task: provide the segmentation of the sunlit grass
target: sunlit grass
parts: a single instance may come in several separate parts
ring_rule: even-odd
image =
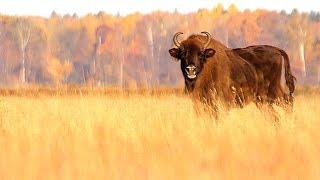
[[[6,95],[0,97],[0,179],[249,179],[320,179],[320,173],[320,119],[320,95],[316,93],[309,94],[301,92],[297,95],[293,113],[289,114],[279,109],[280,125],[276,127],[268,115],[261,112],[252,104],[242,109],[234,109],[229,112],[222,113],[222,118],[217,122],[205,115],[198,117],[194,112],[191,100],[180,93],[172,93],[114,93],[110,95],[103,93],[91,93],[68,95],[41,95],[29,96]]]

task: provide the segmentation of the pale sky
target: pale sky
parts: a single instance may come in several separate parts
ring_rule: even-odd
[[[124,15],[138,11],[143,13],[147,13],[156,10],[170,11],[171,12],[176,9],[180,12],[184,13],[189,12],[196,11],[200,8],[211,8],[217,4],[222,3],[226,9],[231,3],[236,4],[239,9],[242,10],[247,8],[251,9],[262,8],[270,10],[280,10],[284,9],[288,12],[291,12],[293,8],[297,8],[300,11],[320,11],[320,0],[153,0],[155,1],[147,0],[0,0],[0,14],[17,15],[32,15],[49,17],[53,10],[60,14],[70,13],[69,14],[77,13],[80,17],[88,13],[96,13],[102,10],[108,13],[115,14],[119,12],[122,15]]]

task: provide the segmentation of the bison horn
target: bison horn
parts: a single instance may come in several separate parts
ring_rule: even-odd
[[[181,32],[177,32],[173,37],[173,44],[174,42],[175,46],[180,47],[181,45],[181,43],[177,40],[179,39],[177,39],[179,35],[184,34]]]
[[[206,31],[202,32],[201,33],[206,35],[207,37],[207,41],[204,45],[204,49],[206,49],[209,45],[211,41],[211,36],[209,32],[204,32]]]

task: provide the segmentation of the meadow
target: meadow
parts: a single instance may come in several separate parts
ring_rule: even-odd
[[[320,179],[320,106],[320,90],[300,90],[296,95],[293,113],[287,113],[277,107],[280,121],[279,126],[275,126],[270,117],[251,104],[242,109],[233,109],[229,112],[223,112],[221,119],[217,122],[207,115],[196,116],[191,100],[178,89],[121,91],[117,89],[57,89],[0,89],[0,179]]]

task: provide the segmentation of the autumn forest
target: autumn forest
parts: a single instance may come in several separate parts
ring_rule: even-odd
[[[169,56],[168,49],[172,47],[172,35],[178,31],[184,32],[184,38],[193,33],[198,33],[202,31],[209,31],[213,37],[231,48],[243,47],[258,44],[268,44],[283,48],[289,55],[293,71],[300,85],[320,85],[320,12],[303,13],[296,10],[291,12],[259,10],[252,11],[248,10],[240,11],[233,5],[227,8],[218,5],[207,9],[201,9],[194,13],[182,14],[178,12],[171,13],[158,11],[148,14],[135,13],[126,16],[112,15],[102,12],[79,17],[75,14],[60,15],[53,11],[49,18],[39,17],[28,17],[0,15],[0,86],[9,87],[24,84],[57,85],[67,84],[126,87],[172,87],[184,85],[178,61],[177,63]]]

